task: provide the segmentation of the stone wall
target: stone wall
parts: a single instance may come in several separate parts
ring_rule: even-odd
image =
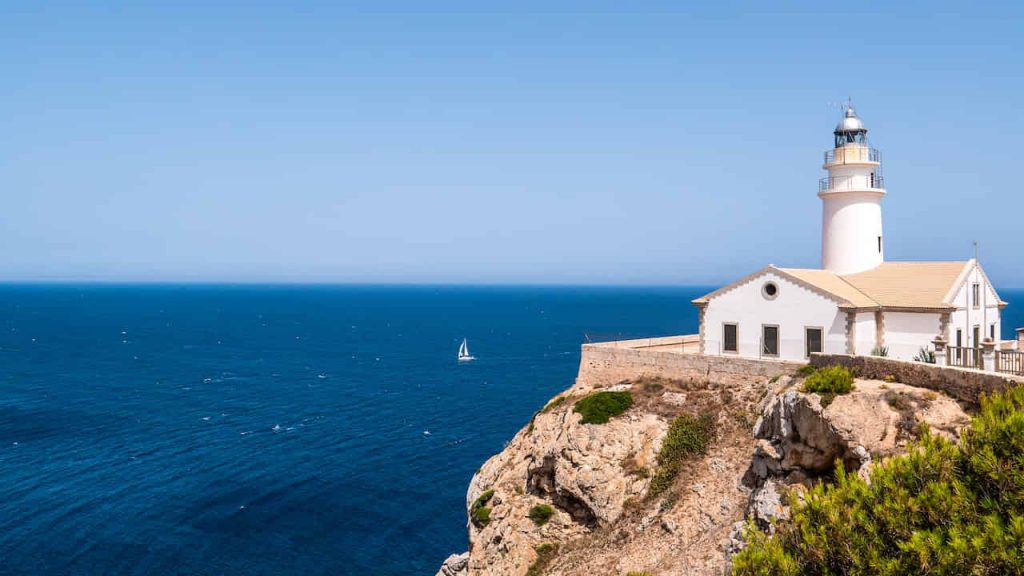
[[[813,354],[810,364],[817,366],[841,365],[856,371],[858,378],[883,380],[887,377],[892,377],[898,382],[909,385],[939,391],[970,406],[977,406],[981,394],[989,394],[1019,384],[1024,384],[1024,378],[988,372],[873,356],[857,356],[830,354]]]
[[[602,388],[628,380],[644,377],[657,377],[686,380],[709,381],[725,385],[768,378],[791,373],[802,364],[781,361],[750,359],[733,356],[711,356],[658,349],[665,344],[642,345],[643,341],[632,341],[636,347],[626,347],[624,342],[584,344],[576,386],[588,388]]]

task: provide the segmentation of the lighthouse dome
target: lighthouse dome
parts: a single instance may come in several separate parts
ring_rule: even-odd
[[[836,126],[835,130],[835,134],[855,132],[866,132],[865,126],[852,107],[848,107],[845,112],[844,116]]]

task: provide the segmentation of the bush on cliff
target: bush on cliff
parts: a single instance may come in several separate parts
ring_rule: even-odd
[[[631,393],[627,391],[614,392],[610,391],[602,391],[587,396],[576,402],[574,406],[574,411],[581,414],[583,424],[605,424],[613,417],[623,413],[631,407],[633,402]]]
[[[774,538],[752,529],[748,531],[749,546],[734,558],[733,575],[862,574],[1024,574],[1024,388],[1019,387],[981,401],[981,409],[957,444],[925,431],[906,455],[885,460],[873,469],[870,483],[838,467],[835,485],[821,484],[809,491],[802,502],[793,504],[791,521],[779,524]]]
[[[850,371],[846,368],[841,366],[829,366],[818,370],[808,376],[804,383],[804,391],[809,392],[823,394],[844,394],[853,390],[854,384],[854,378]]]
[[[490,515],[491,509],[485,506],[495,494],[494,489],[489,489],[481,494],[472,504],[470,508],[470,519],[473,525],[480,529],[486,527],[490,521]]]
[[[669,488],[679,472],[684,461],[691,457],[705,454],[710,443],[714,431],[712,418],[706,415],[699,417],[683,415],[676,418],[670,426],[657,457],[657,467],[648,489],[648,496],[657,496]]]
[[[525,576],[541,576],[545,571],[547,567],[555,557],[558,551],[557,544],[545,543],[537,546],[535,549],[537,556],[535,560],[528,569]]]
[[[802,366],[796,371],[796,376],[807,377],[815,373],[818,369],[816,366],[809,364]]]
[[[528,517],[538,526],[542,526],[547,523],[554,514],[554,509],[549,505],[545,504],[541,504],[533,507],[529,512]]]

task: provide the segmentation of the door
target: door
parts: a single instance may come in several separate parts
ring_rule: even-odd
[[[972,360],[973,360],[971,367],[978,368],[982,366],[981,348],[980,325],[975,325],[972,330],[973,340]]]
[[[815,353],[819,353],[823,351],[823,328],[805,328],[805,357],[810,358],[811,354]]]
[[[779,355],[779,331],[778,326],[768,325],[763,325],[762,344],[762,355],[775,357]]]

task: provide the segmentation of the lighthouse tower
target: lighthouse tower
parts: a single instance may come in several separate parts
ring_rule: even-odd
[[[884,261],[884,248],[882,226],[881,200],[886,193],[881,172],[880,156],[877,150],[870,147],[867,140],[867,130],[852,106],[848,106],[834,132],[835,148],[825,153],[824,166],[829,175],[819,181],[819,196],[823,202],[822,247],[822,268],[840,275],[862,272],[879,266]]]

